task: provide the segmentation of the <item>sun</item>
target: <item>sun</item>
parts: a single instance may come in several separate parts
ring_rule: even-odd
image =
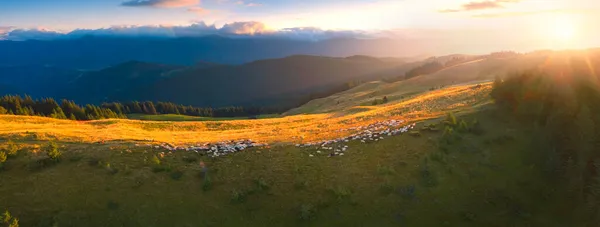
[[[549,26],[551,34],[550,34],[553,40],[563,43],[572,43],[576,35],[576,25],[573,20],[569,17],[565,15],[555,15],[549,22]]]

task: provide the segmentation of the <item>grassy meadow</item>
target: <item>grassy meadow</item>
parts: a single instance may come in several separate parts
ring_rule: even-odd
[[[250,139],[263,143],[275,144],[288,143],[300,143],[318,141],[342,137],[354,132],[339,130],[369,124],[378,121],[392,119],[400,119],[411,122],[440,117],[451,111],[461,111],[470,110],[489,102],[490,82],[478,85],[473,84],[450,87],[438,90],[424,92],[417,96],[401,100],[396,100],[384,105],[361,107],[351,107],[340,111],[328,113],[297,115],[275,118],[248,120],[190,121],[171,122],[167,121],[148,121],[115,119],[92,121],[78,121],[62,120],[39,117],[32,117],[5,115],[0,115],[0,136],[10,138],[26,140],[42,140],[55,139],[72,142],[128,141],[149,142],[164,142],[174,144],[192,144],[227,140]]]
[[[517,123],[507,119],[499,112],[488,106],[478,112],[461,114],[458,118],[471,123],[475,118],[482,124],[477,133],[457,133],[454,142],[448,143],[443,132],[422,131],[419,137],[404,134],[373,143],[351,142],[347,155],[329,158],[325,156],[307,156],[313,149],[285,145],[250,150],[225,157],[213,159],[185,152],[168,153],[156,163],[154,159],[166,150],[136,146],[132,143],[116,143],[98,144],[61,142],[58,147],[63,154],[59,163],[40,166],[39,162],[45,155],[45,142],[17,141],[20,150],[17,155],[8,159],[0,176],[0,208],[10,210],[13,216],[18,217],[22,226],[374,226],[583,226],[562,207],[565,198],[555,195],[551,187],[538,181],[539,170],[528,163],[522,151],[528,142],[528,132]],[[199,163],[202,159],[208,167],[208,174],[201,179]],[[441,128],[441,118],[418,123],[417,128],[432,123]]]
[[[543,171],[526,152],[531,142],[532,131],[490,103],[491,83],[452,86],[430,91],[422,91],[401,99],[392,99],[389,103],[371,106],[354,106],[326,113],[294,115],[267,119],[206,121],[178,120],[177,116],[158,116],[152,121],[114,119],[84,122],[17,116],[0,115],[0,149],[10,149],[9,140],[17,144],[18,154],[8,156],[0,171],[0,210],[7,210],[20,221],[21,226],[459,226],[595,226],[584,222],[572,208],[569,198],[542,178]],[[351,141],[344,156],[328,157],[312,148],[297,147],[292,144],[338,138],[355,132],[339,130],[391,119],[400,119],[418,123],[415,132],[385,138],[377,142]],[[255,148],[218,158],[210,158],[193,152],[173,151],[147,146],[154,143],[191,144],[222,141],[233,139],[250,139],[271,144],[267,147]],[[457,124],[451,125],[452,133],[445,129],[444,117],[453,111],[460,122],[468,122],[469,131]],[[48,141],[56,141],[61,157],[56,161],[48,161]],[[202,174],[201,161],[205,162],[209,172]],[[430,130],[432,123],[437,130]]]

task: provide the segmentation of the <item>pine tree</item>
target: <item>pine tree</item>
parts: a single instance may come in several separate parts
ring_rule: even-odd
[[[58,161],[61,155],[62,155],[58,148],[58,146],[55,142],[51,141],[47,144],[46,152],[49,158],[53,160]]]
[[[11,219],[12,219],[12,216],[8,210],[7,210],[2,214],[1,219],[2,223],[7,224],[9,224]]]
[[[15,156],[17,153],[19,148],[18,147],[12,140],[9,140],[7,143],[7,152],[6,150],[7,155],[11,156]]]
[[[0,115],[7,114],[8,112],[4,107],[0,106]]]
[[[6,152],[2,151],[0,151],[0,167],[2,167],[3,163],[6,162],[7,158],[7,156]]]

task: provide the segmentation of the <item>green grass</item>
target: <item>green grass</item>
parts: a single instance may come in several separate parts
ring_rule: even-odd
[[[152,115],[140,114],[130,114],[126,116],[130,119],[140,120],[157,121],[214,121],[235,120],[239,120],[250,119],[247,117],[221,117],[217,118],[211,117],[203,117],[191,116],[171,114]],[[264,115],[260,115],[256,118],[260,119],[275,118],[280,116],[277,114],[266,114]]]
[[[562,198],[553,194],[552,188],[539,180],[540,170],[523,162],[523,150],[530,134],[516,123],[499,120],[494,111],[458,116],[468,122],[477,117],[485,135],[463,134],[462,139],[451,144],[438,142],[443,132],[428,132],[419,137],[404,135],[388,138],[376,143],[366,144],[351,142],[346,156],[331,158],[322,156],[308,157],[302,149],[290,146],[254,149],[215,159],[178,152],[166,156],[157,164],[150,161],[156,154],[149,148],[131,146],[129,152],[108,149],[110,145],[66,144],[61,149],[65,156],[81,155],[84,162],[61,162],[37,171],[31,171],[24,166],[40,158],[29,152],[6,161],[6,170],[0,173],[0,210],[10,209],[11,213],[19,218],[21,226],[37,226],[52,222],[60,226],[460,226],[583,226],[575,218],[568,216]],[[210,173],[210,178],[197,178],[199,170],[197,161],[205,161]],[[154,165],[173,167],[173,172],[152,173]],[[106,174],[109,169],[128,170],[129,174],[122,173]]]

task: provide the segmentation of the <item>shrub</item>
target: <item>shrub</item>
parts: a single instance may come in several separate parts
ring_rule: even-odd
[[[308,188],[308,184],[309,185],[307,181],[299,181],[294,184],[294,188],[297,190],[302,190]]]
[[[479,121],[475,119],[471,124],[470,128],[470,132],[473,134],[477,135],[481,135],[485,133],[485,132],[481,125]]]
[[[9,140],[7,143],[7,148],[6,152],[8,156],[13,156],[17,155],[19,148],[13,141]]]
[[[331,191],[331,192],[336,199],[340,202],[345,201],[343,200],[349,199],[352,193],[348,188],[342,187],[337,187],[329,190]]]
[[[391,186],[391,183],[386,181],[387,182],[385,182],[380,186],[379,191],[384,195],[388,195],[393,192],[394,188],[392,184]]]
[[[377,170],[378,174],[383,175],[394,175],[396,172],[393,167],[387,166],[379,166]]]
[[[234,203],[241,203],[245,202],[247,195],[247,193],[246,192],[242,190],[234,189],[231,194],[231,202]]]
[[[255,180],[254,180],[257,190],[262,191],[264,191],[269,190],[270,186],[269,185],[264,179],[260,178]]]
[[[12,219],[12,216],[8,210],[6,210],[2,215],[1,219],[2,223],[7,224],[9,224],[11,219]]]
[[[154,155],[151,160],[152,164],[156,166],[160,166],[161,162],[159,158],[155,155]]]
[[[433,187],[437,185],[437,183],[438,183],[436,174],[430,168],[427,164],[424,164],[419,171],[420,179],[421,184],[426,187]]]
[[[62,154],[62,153],[59,151],[58,146],[54,141],[50,141],[47,146],[46,151],[47,154],[49,158],[55,161],[58,161],[60,158]]]
[[[463,120],[461,120],[458,127],[458,131],[462,133],[465,133],[470,131],[468,124]]]
[[[180,177],[182,177],[184,173],[182,171],[178,170],[174,171],[170,173],[170,177],[174,180],[178,180],[182,178]]]
[[[420,137],[421,135],[422,134],[418,131],[410,131],[409,134],[410,135],[414,137]]]
[[[117,169],[113,167],[112,167],[110,163],[106,163],[105,168],[108,172],[110,175],[114,175],[114,174],[118,173],[118,169]]]
[[[213,185],[212,182],[211,178],[207,176],[207,177],[204,178],[202,185],[202,189],[203,191],[207,191],[211,190]]]
[[[6,163],[7,157],[7,156],[6,152],[2,151],[0,151],[0,165],[2,165],[5,161]]]
[[[299,208],[299,219],[305,221],[314,219],[316,215],[316,208],[311,204],[302,204]]]
[[[451,111],[450,113],[448,113],[445,120],[444,119],[444,124],[449,125],[447,126],[452,126],[452,127],[457,125],[457,120],[455,116]]]
[[[18,218],[13,218],[12,221],[8,226],[9,227],[19,227],[19,222]]]

